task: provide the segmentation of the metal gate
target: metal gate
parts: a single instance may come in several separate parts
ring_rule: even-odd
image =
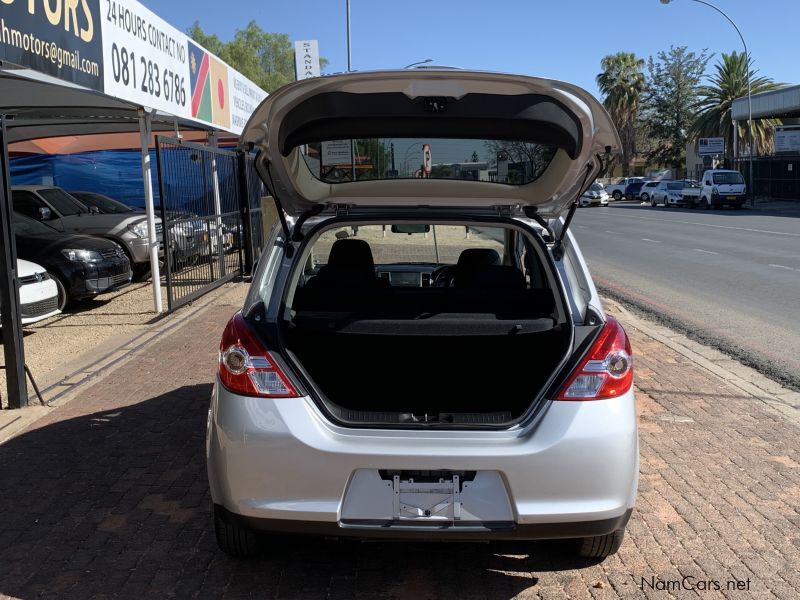
[[[171,311],[241,274],[242,270],[244,230],[242,217],[238,159],[237,153],[172,138],[157,136],[156,144],[159,184],[159,207],[164,239],[164,258],[168,307]]]
[[[255,154],[249,153],[239,153],[239,175],[241,190],[240,195],[243,200],[242,205],[243,242],[244,246],[243,261],[243,269],[245,274],[252,274],[259,260],[265,241],[266,233],[263,226],[261,201],[267,194],[266,189],[255,168]]]

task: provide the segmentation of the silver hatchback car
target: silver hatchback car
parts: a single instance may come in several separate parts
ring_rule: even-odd
[[[223,333],[207,431],[207,462],[218,544],[231,555],[252,555],[268,533],[449,540],[574,538],[581,556],[604,557],[619,549],[637,494],[639,460],[631,346],[620,324],[604,312],[582,255],[569,227],[579,198],[597,176],[603,153],[618,151],[620,141],[605,109],[586,91],[562,82],[504,74],[428,69],[339,75],[296,82],[276,91],[257,108],[243,134],[243,141],[259,151],[256,166],[277,207],[276,221],[243,308],[233,316]]]

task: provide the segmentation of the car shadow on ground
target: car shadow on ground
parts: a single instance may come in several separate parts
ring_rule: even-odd
[[[23,599],[50,596],[64,598],[169,596],[186,597],[372,597],[459,598],[512,597],[537,585],[537,572],[575,569],[598,563],[594,560],[574,558],[566,542],[431,543],[335,541],[311,537],[271,538],[263,554],[251,560],[232,560],[217,549],[210,517],[210,499],[205,469],[204,439],[210,384],[185,386],[146,401],[42,425],[0,445],[0,594]]]

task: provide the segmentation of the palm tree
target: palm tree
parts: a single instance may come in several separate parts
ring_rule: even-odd
[[[768,91],[783,86],[766,77],[756,77],[756,72],[752,68],[752,61],[748,61],[746,54],[734,52],[730,54],[722,54],[722,58],[715,66],[716,73],[710,77],[710,84],[699,88],[700,99],[696,106],[698,113],[691,130],[691,137],[725,137],[726,157],[733,158],[733,132],[731,114],[731,108],[733,100],[747,95],[747,77],[749,68],[752,94]],[[756,152],[762,154],[771,151],[773,126],[782,124],[779,119],[761,119],[753,121],[752,126]],[[746,120],[739,120],[738,131],[740,148],[749,148]]]
[[[624,177],[629,175],[630,165],[635,149],[635,125],[642,93],[645,85],[645,78],[643,70],[645,61],[628,52],[620,52],[604,57],[601,62],[602,72],[595,78],[600,91],[604,98],[603,102],[619,132],[622,144],[622,169]]]

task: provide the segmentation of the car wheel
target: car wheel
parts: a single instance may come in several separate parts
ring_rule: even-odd
[[[652,207],[656,207],[657,206],[657,202],[655,197],[654,196],[651,200],[651,205]]]
[[[651,199],[648,193],[642,193],[641,196],[642,201],[647,202]]]
[[[69,300],[68,294],[65,286],[58,276],[57,276],[52,273],[48,273],[50,277],[55,283],[57,288],[58,294],[58,309],[62,312],[66,307]]]
[[[625,529],[620,529],[609,534],[601,536],[589,537],[581,539],[578,551],[579,556],[590,558],[604,558],[614,554],[619,550],[624,539]]]
[[[699,208],[702,210],[707,210],[709,207],[708,200],[704,197],[702,197],[700,203]]]
[[[247,557],[254,556],[258,551],[258,536],[254,531],[235,522],[229,516],[225,510],[218,505],[214,505],[214,526],[216,538],[219,548],[228,555],[236,557]]]
[[[613,197],[615,201],[619,201],[621,199],[622,195],[620,191],[616,190],[612,193],[612,197]]]

